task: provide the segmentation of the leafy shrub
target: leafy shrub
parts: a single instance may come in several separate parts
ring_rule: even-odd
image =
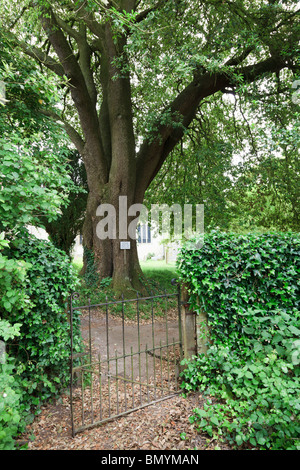
[[[27,313],[30,303],[29,298],[25,292],[25,283],[26,271],[29,266],[24,260],[20,260],[12,259],[4,254],[4,250],[9,249],[9,241],[5,237],[3,232],[0,236],[0,311],[11,312],[16,309],[23,309]]]
[[[67,309],[67,299],[70,293],[76,288],[77,278],[71,267],[68,257],[49,242],[44,240],[39,240],[25,232],[21,238],[15,239],[12,243],[6,255],[16,262],[24,261],[27,265],[27,270],[23,285],[23,291],[29,303],[29,309],[8,309],[2,313],[11,324],[20,323],[20,336],[9,345],[9,354],[14,357],[22,380],[21,384],[24,391],[23,402],[27,404],[27,412],[33,406],[37,406],[40,402],[50,398],[67,385],[69,379],[70,331]],[[75,349],[80,350],[79,319],[75,314],[74,322]]]
[[[94,255],[93,251],[92,251],[85,246],[84,247],[84,258],[86,262],[86,267],[84,275],[84,280],[87,286],[92,288],[96,287],[99,281],[99,275],[97,272],[94,260]]]
[[[204,310],[208,315],[211,336],[215,343],[224,342],[231,346],[239,347],[244,331],[241,319],[250,306],[255,307],[259,306],[260,311],[263,315],[267,312],[279,308],[286,310],[299,307],[300,303],[299,288],[299,272],[300,236],[291,234],[236,235],[213,231],[205,237],[205,243],[201,250],[193,250],[183,249],[179,257],[180,280],[189,286],[191,308],[197,312]]]
[[[13,326],[8,320],[0,319],[0,339],[1,343],[0,358],[0,450],[7,450],[14,449],[14,436],[23,428],[24,422],[22,418],[22,403],[21,399],[22,393],[16,371],[13,358],[9,358],[5,353],[4,348],[5,342],[10,341],[14,338],[20,336],[20,330],[21,324],[15,323]],[[9,249],[9,241],[5,239],[4,234],[0,234],[0,306],[1,316],[8,315],[15,310],[22,309],[28,313],[29,299],[24,290],[24,285],[26,274],[26,269],[30,266],[22,260],[17,260],[11,259],[3,254],[3,250]]]
[[[21,400],[22,392],[18,381],[15,375],[15,368],[11,358],[6,357],[2,350],[0,352],[1,355],[0,360],[0,450],[11,450],[15,448],[15,442],[14,438],[17,434],[19,432],[24,429],[24,422],[22,418],[22,405]],[[4,339],[5,341],[11,339],[20,334],[19,331],[20,325],[10,325],[6,320],[0,320],[0,337]]]
[[[183,386],[188,390],[200,390],[211,397],[215,397],[222,400],[222,404],[208,402],[203,410],[195,410],[195,416],[190,419],[211,435],[215,433],[220,437],[225,437],[232,445],[241,445],[248,442],[252,445],[275,449],[292,448],[297,443],[296,438],[299,432],[299,423],[297,419],[299,412],[299,389],[300,383],[297,367],[299,351],[295,347],[298,335],[293,333],[295,320],[299,322],[299,312],[294,312],[290,315],[279,311],[275,315],[260,319],[263,326],[257,329],[257,338],[245,340],[242,350],[235,351],[223,345],[213,346],[209,349],[207,357],[203,355],[190,362],[185,373],[185,382]],[[246,316],[250,328],[258,325],[251,313]],[[269,340],[264,340],[265,335]]]
[[[191,294],[190,302],[193,308],[207,311],[213,344],[206,355],[201,355],[186,362],[186,368],[183,374],[183,387],[187,390],[199,390],[210,397],[202,410],[197,409],[191,419],[201,429],[212,435],[227,439],[233,446],[253,447],[268,449],[293,449],[297,447],[299,432],[299,375],[300,343],[298,339],[300,331],[299,294],[299,236],[291,234],[272,234],[237,236],[214,232],[207,236],[203,250],[191,252],[183,251],[181,255],[180,270],[181,279],[188,284]]]

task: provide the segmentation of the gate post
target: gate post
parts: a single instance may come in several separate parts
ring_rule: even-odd
[[[190,310],[188,302],[189,296],[186,285],[181,285],[181,313],[183,325],[183,340],[184,358],[188,359],[195,355],[203,353],[206,354],[210,343],[209,336],[209,332],[207,315],[203,310],[198,314],[194,311]]]
[[[200,354],[207,354],[207,352],[210,342],[209,336],[208,319],[207,315],[204,311],[200,311],[200,312],[196,317],[196,323],[197,349],[197,353]]]
[[[188,359],[197,354],[197,346],[196,323],[196,313],[189,309],[188,299],[189,297],[187,289],[185,285],[181,285],[181,315],[183,326],[183,342],[184,358]]]

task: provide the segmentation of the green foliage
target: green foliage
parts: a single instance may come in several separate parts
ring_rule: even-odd
[[[70,328],[67,310],[67,300],[70,293],[77,289],[77,278],[70,265],[69,259],[66,254],[54,247],[50,242],[39,240],[25,232],[18,238],[14,238],[9,245],[5,241],[0,261],[4,267],[9,266],[8,274],[0,276],[0,288],[4,295],[4,299],[0,305],[1,320],[0,325],[0,333],[4,341],[8,339],[7,348],[9,359],[1,368],[0,381],[5,397],[4,402],[0,404],[4,414],[1,418],[5,422],[6,446],[10,446],[13,437],[30,418],[31,414],[44,401],[50,399],[69,384]],[[74,312],[74,350],[81,351],[81,344],[80,328],[78,313]]]
[[[177,287],[171,284],[172,279],[177,278],[177,274],[175,270],[175,266],[167,265],[162,262],[154,262],[148,261],[142,264],[143,271],[145,276],[142,281],[148,296],[176,292]],[[100,280],[96,279],[91,283],[88,276],[83,275],[80,279],[80,283],[77,289],[80,298],[75,301],[76,305],[81,305],[105,303],[107,301],[120,301],[120,298],[111,287],[112,280],[111,276]],[[122,303],[109,305],[109,315],[122,316],[123,312],[125,318],[137,320],[137,302],[125,302],[122,310]],[[147,319],[151,318],[152,312],[152,301],[143,301],[139,300],[139,310],[140,318]],[[165,299],[158,298],[153,301],[153,314],[156,316],[163,316],[165,312],[166,303]],[[169,308],[176,308],[177,304],[177,299],[170,297],[167,304]],[[82,264],[77,265],[77,263],[73,261],[76,271],[81,270]],[[136,298],[138,293],[131,297]],[[144,297],[140,293],[139,298]],[[102,307],[104,311],[106,307]]]
[[[278,93],[275,86],[270,84],[269,95],[265,98],[265,90],[260,88],[260,84],[253,84],[241,95],[227,93],[214,95],[203,102],[198,114],[197,119],[183,137],[180,147],[175,147],[146,192],[145,201],[147,205],[161,201],[170,204],[205,204],[205,228],[218,226],[223,230],[229,230],[240,233],[258,230],[263,231],[299,231],[299,174],[299,105],[292,102],[290,94]],[[287,80],[285,73],[281,79]]]
[[[59,215],[53,220],[48,220],[46,216],[41,217],[40,219],[54,245],[58,248],[63,250],[70,256],[77,235],[82,232],[83,225],[86,208],[88,193],[86,170],[77,151],[66,152],[67,165],[66,166],[67,173],[73,184],[72,186],[66,185],[62,189],[66,194],[66,199],[61,207]]]
[[[0,80],[5,82],[6,98],[5,106],[0,106],[0,120],[1,134],[8,133],[8,135],[13,131],[23,135],[22,137],[27,138],[37,133],[42,132],[46,138],[50,137],[52,132],[57,133],[58,126],[47,117],[40,112],[42,105],[47,108],[51,107],[56,103],[57,99],[56,87],[50,77],[42,73],[38,66],[21,54],[19,49],[15,47],[10,41],[7,35],[3,33],[3,28],[0,32]]]
[[[0,109],[0,228],[3,232],[0,237],[0,341],[5,340],[8,355],[0,365],[0,449],[14,449],[14,437],[21,431],[41,402],[50,398],[67,385],[69,377],[70,336],[66,305],[66,299],[76,286],[76,277],[71,270],[69,259],[49,242],[40,241],[28,235],[25,227],[29,224],[40,226],[40,217],[48,221],[56,218],[69,192],[74,186],[67,172],[66,139],[62,129],[40,113],[41,107],[49,109],[57,100],[50,80],[26,59],[22,58],[17,50],[13,51],[7,38],[0,33],[0,80],[6,84],[6,102]],[[75,314],[75,348],[80,348],[78,319]]]
[[[183,387],[187,390],[200,390],[209,397],[203,410],[196,409],[191,419],[198,428],[212,436],[226,439],[234,446],[246,448],[275,449],[297,449],[299,430],[299,362],[300,357],[299,348],[300,319],[299,304],[299,236],[295,234],[271,234],[238,236],[213,232],[206,236],[202,251],[182,251],[180,263],[180,277],[189,287],[191,308],[207,312],[212,343],[206,355],[201,355],[187,362],[183,377]]]
[[[276,309],[286,309],[299,308],[299,262],[300,240],[297,234],[280,233],[255,235],[255,234],[242,235],[228,234],[216,230],[204,236],[204,246],[199,250],[193,250],[183,249],[178,259],[181,281],[189,285],[191,307],[196,311],[204,310],[208,315],[212,338],[216,343],[225,341],[231,346],[238,347],[243,327],[243,316],[251,307],[260,309],[263,313]]]
[[[22,405],[21,400],[22,392],[18,381],[15,376],[15,367],[8,358],[7,363],[1,364],[0,362],[0,450],[11,450],[15,448],[15,442],[14,438],[20,430],[24,430],[24,420],[22,417]]]
[[[6,320],[0,320],[0,337],[5,341],[16,336],[20,336],[20,331],[21,324],[16,324],[12,325]]]
[[[37,239],[24,233],[22,238],[14,240],[9,255],[16,260],[22,259],[31,265],[27,270],[24,286],[25,292],[30,301],[30,311],[22,309],[4,313],[11,323],[18,323],[22,325],[20,329],[20,338],[9,347],[10,354],[16,358],[17,363],[22,363],[24,367],[22,384],[26,393],[25,399],[36,405],[42,400],[48,399],[62,387],[66,385],[69,375],[70,340],[68,316],[66,311],[68,296],[76,289],[77,278],[70,265],[68,257],[49,242]],[[79,325],[75,318],[75,336]]]
[[[12,362],[12,358],[8,358],[4,351],[0,351],[0,450],[10,450],[15,448],[14,440],[14,436],[24,428],[24,423],[21,417],[21,400],[20,398],[22,394],[17,378],[15,376],[15,368]],[[8,321],[2,320],[0,318],[0,338],[6,341],[20,335],[20,324],[10,325]]]
[[[96,286],[99,281],[99,274],[97,273],[96,266],[94,260],[95,256],[93,252],[85,246],[84,247],[84,260],[85,258],[86,267],[84,275],[84,281],[87,287],[92,287],[90,288],[96,287]]]

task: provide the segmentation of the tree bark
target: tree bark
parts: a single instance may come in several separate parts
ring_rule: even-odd
[[[128,74],[120,73],[113,60],[122,56],[123,63],[126,59],[124,48],[126,42],[124,36],[115,41],[112,35],[112,30],[109,23],[104,26],[102,38],[105,45],[101,51],[101,59],[102,63],[101,76],[103,99],[99,118],[101,127],[101,139],[106,162],[108,162],[108,170],[105,184],[100,185],[98,177],[94,179],[95,169],[94,163],[87,170],[90,190],[83,233],[84,246],[94,253],[95,265],[97,271],[101,277],[112,277],[115,292],[129,293],[137,289],[142,291],[143,287],[142,279],[143,277],[138,258],[136,241],[128,236],[128,227],[133,218],[127,218],[128,208],[137,203],[142,203],[143,197],[136,198],[136,159],[135,142],[133,129],[130,79]],[[97,231],[97,226],[101,219],[95,214],[102,204],[110,204],[115,210],[115,238],[100,240]],[[120,248],[120,241],[130,241],[130,250],[124,250]],[[119,229],[120,217],[126,225],[121,234]],[[119,207],[119,201],[126,196],[126,207]]]
[[[181,127],[175,126],[170,123],[161,124],[158,119],[156,135],[150,139],[145,138],[138,154],[134,137],[129,69],[125,48],[127,37],[126,31],[116,35],[111,24],[112,19],[108,14],[102,22],[97,22],[91,11],[85,9],[85,2],[77,2],[73,12],[78,28],[74,29],[54,13],[49,5],[37,6],[41,23],[49,42],[57,57],[57,62],[51,56],[35,46],[31,47],[19,41],[15,41],[28,54],[61,77],[66,76],[69,82],[70,93],[80,122],[80,132],[69,122],[65,122],[65,128],[82,157],[85,165],[89,190],[85,220],[83,230],[83,241],[85,248],[94,254],[95,267],[101,278],[112,277],[114,290],[121,291],[142,288],[142,272],[139,265],[136,242],[119,231],[119,219],[127,215],[125,211],[118,211],[120,198],[127,196],[127,207],[136,204],[142,204],[145,192],[171,151],[175,147],[194,118],[201,100],[233,84],[229,75],[222,72],[213,74],[195,71],[194,79],[174,100],[168,107],[174,122],[180,119]],[[226,64],[245,81],[251,82],[267,73],[277,72],[287,66],[283,59],[271,57],[248,67],[239,67],[246,54],[242,54]],[[97,213],[103,204],[111,204],[116,210],[116,232],[114,238],[99,239],[97,228],[101,218]],[[125,11],[129,13],[139,4],[133,0],[115,0],[114,5],[120,12]],[[98,71],[92,71],[91,55],[96,51],[100,61],[100,80],[101,90],[95,85],[94,76]],[[136,21],[140,21],[151,11],[162,6],[164,2],[159,1],[154,6],[138,16]],[[120,242],[126,240],[131,242],[130,250],[124,252],[120,247]],[[87,29],[93,34],[93,41],[87,39]],[[116,64],[119,59],[125,67],[120,70]],[[127,229],[133,218],[128,218]],[[101,97],[101,107],[96,108]],[[77,49],[73,45],[75,41]]]
[[[144,291],[143,274],[139,262],[137,248],[137,242],[129,236],[128,231],[129,223],[130,225],[135,217],[127,217],[128,212],[124,204],[119,205],[119,197],[124,198],[124,193],[119,191],[120,185],[114,179],[106,184],[101,193],[90,190],[89,195],[85,220],[83,228],[83,237],[85,250],[93,253],[94,263],[94,267],[100,278],[113,277],[112,287],[116,293],[127,295],[132,295],[139,291]],[[108,237],[104,239],[99,238],[98,224],[103,220],[103,216],[97,216],[97,211],[104,204],[108,204],[115,209],[115,213],[116,217],[113,221],[115,230],[114,238]],[[129,186],[126,196],[131,203],[135,202],[133,188]],[[119,229],[120,217],[125,221],[126,216],[126,223],[125,228],[127,233],[121,233]],[[130,241],[130,249],[123,250],[120,245],[122,241]],[[88,269],[88,257],[84,256],[84,270]],[[105,226],[105,231],[109,232],[108,226]],[[124,174],[119,176],[125,179]]]

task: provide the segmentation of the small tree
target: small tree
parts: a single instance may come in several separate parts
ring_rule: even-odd
[[[80,159],[80,154],[76,151],[71,151],[67,153],[68,162],[67,169],[74,186],[70,190],[67,195],[67,200],[61,208],[59,216],[54,220],[48,221],[46,217],[41,218],[41,221],[50,237],[50,238],[54,245],[66,252],[67,256],[71,256],[71,251],[75,241],[76,236],[82,232],[88,195],[87,181],[85,168]]]

